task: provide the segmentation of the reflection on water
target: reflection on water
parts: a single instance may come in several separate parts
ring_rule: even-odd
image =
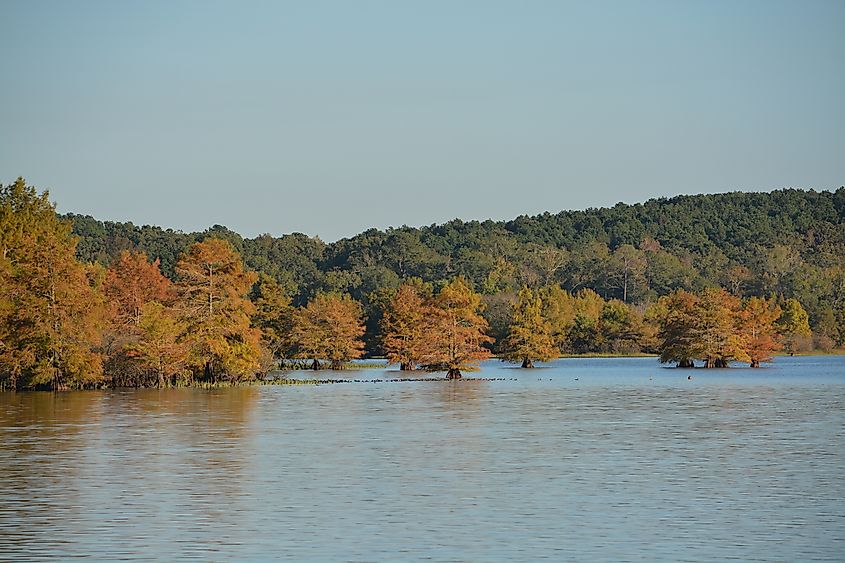
[[[771,369],[690,372],[660,368],[653,360],[561,360],[546,368],[521,372],[491,361],[476,376],[506,378],[502,381],[413,382],[191,390],[0,394],[0,561],[43,561],[88,556],[94,559],[238,561],[273,560],[589,560],[594,561],[845,560],[845,436],[845,358],[783,358]],[[356,371],[355,378],[388,379],[396,372]]]

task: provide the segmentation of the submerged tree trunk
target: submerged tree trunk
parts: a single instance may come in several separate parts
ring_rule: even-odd
[[[462,375],[459,369],[455,368],[450,368],[448,371],[447,375],[447,379],[461,379]]]
[[[53,367],[52,388],[53,391],[60,391],[65,390],[65,386],[63,384],[63,375],[61,371],[58,367]]]
[[[532,368],[534,367],[533,363],[530,358],[525,357],[527,358],[524,358],[521,367],[524,368]]]
[[[410,362],[401,362],[400,365],[400,371],[413,371],[416,369],[416,365],[414,363]]]
[[[314,370],[319,370],[321,369],[321,365],[319,361],[316,359],[314,359],[311,365],[311,369]]]
[[[694,361],[690,359],[683,359],[685,360],[680,360],[677,365],[678,368],[694,368],[695,366]]]
[[[760,368],[760,361],[757,359],[752,359],[750,365],[751,368]]]

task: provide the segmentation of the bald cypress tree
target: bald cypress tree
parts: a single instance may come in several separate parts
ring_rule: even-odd
[[[773,353],[782,347],[775,329],[775,322],[781,315],[780,307],[764,298],[750,297],[743,305],[741,320],[741,328],[746,340],[746,347],[751,367],[756,368],[760,367],[761,362],[771,362]]]
[[[75,256],[77,240],[71,233],[71,224],[58,219],[47,192],[39,194],[20,177],[14,184],[0,188],[0,286],[5,290],[0,305],[0,375],[4,387],[15,389],[22,387],[47,387],[55,390],[97,386],[102,380],[102,358],[92,350],[99,342],[104,322],[104,306],[93,271],[77,261]]]
[[[320,293],[305,306],[294,312],[291,339],[297,358],[313,360],[313,369],[320,369],[322,360],[328,361],[331,368],[336,370],[343,369],[346,362],[359,358],[364,354],[364,345],[362,339],[365,330],[364,323],[363,310],[360,303],[352,299],[348,294],[330,293]]]
[[[554,342],[551,324],[543,317],[543,304],[540,295],[524,285],[519,292],[513,308],[508,336],[505,339],[502,359],[511,362],[521,362],[522,368],[533,368],[533,360],[546,361],[558,357],[559,351]]]
[[[400,370],[415,370],[425,355],[431,337],[432,317],[431,291],[419,279],[401,284],[383,314],[381,325],[383,336],[383,345],[389,362],[400,364]]]
[[[191,364],[195,372],[215,382],[221,378],[229,380],[251,379],[261,370],[263,353],[260,330],[251,326],[250,318],[254,311],[254,305],[246,297],[257,277],[253,272],[245,272],[240,256],[227,241],[219,239],[208,239],[190,247],[177,263],[179,320],[184,324],[192,347]]]
[[[293,311],[290,298],[280,284],[274,278],[262,273],[252,289],[250,296],[255,308],[252,318],[253,326],[261,330],[264,342],[275,359],[284,358],[289,352],[290,344],[289,337],[293,321]]]
[[[698,356],[704,360],[704,368],[727,368],[731,360],[750,361],[744,335],[741,329],[742,314],[740,300],[722,288],[707,288],[701,292],[695,308],[695,319],[692,334]]]
[[[660,363],[676,362],[678,367],[687,368],[694,367],[694,361],[698,353],[695,331],[696,320],[695,316],[698,298],[693,294],[683,290],[679,290],[671,294],[660,298],[657,304],[651,312],[659,327],[658,337],[659,341]]]
[[[486,334],[488,323],[480,314],[482,309],[481,296],[472,290],[464,278],[458,277],[445,285],[436,296],[432,313],[432,321],[428,348],[423,361],[425,368],[431,371],[445,370],[449,379],[461,379],[461,371],[475,366],[482,360],[489,358],[491,354],[483,345],[492,343],[493,339]]]
[[[809,323],[809,316],[804,308],[797,299],[791,298],[783,302],[781,315],[777,321],[777,325],[783,337],[786,350],[791,353],[798,351],[802,348],[802,342],[807,341],[813,335]]]

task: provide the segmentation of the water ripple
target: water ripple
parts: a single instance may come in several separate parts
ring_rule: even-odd
[[[691,381],[680,371],[660,369],[652,360],[564,360],[527,374],[490,361],[481,374],[505,381],[391,383],[197,390],[0,394],[0,561],[93,560],[160,561],[390,560],[483,561],[589,560],[594,561],[845,561],[845,436],[845,358],[783,358],[771,369],[696,371]],[[355,377],[387,380],[400,374],[373,369]]]

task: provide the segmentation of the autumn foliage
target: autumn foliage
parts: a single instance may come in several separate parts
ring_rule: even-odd
[[[257,279],[256,273],[244,271],[242,259],[227,241],[219,239],[210,239],[193,245],[176,265],[178,298],[177,305],[180,321],[185,324],[192,351],[191,364],[195,373],[201,372],[203,377],[216,381],[220,379],[237,380],[252,378],[261,369],[261,331],[251,326],[251,317],[254,312],[254,305],[246,296]]]
[[[362,306],[348,296],[335,293],[325,294],[321,293],[305,306],[294,313],[293,325],[290,337],[294,350],[294,357],[313,360],[313,369],[319,369],[321,360],[328,361],[332,369],[342,369],[349,360],[360,358],[364,353],[364,346],[361,338],[364,332]]]
[[[470,369],[491,356],[490,350],[484,346],[494,342],[486,333],[488,326],[487,322],[481,314],[482,307],[480,295],[473,291],[464,279],[459,277],[444,286],[432,301],[431,320],[428,326],[428,341],[422,361],[424,367],[428,370],[446,371],[449,378],[460,378],[462,370]]]
[[[46,193],[39,195],[19,178],[15,183],[0,189],[0,285],[3,289],[0,324],[0,374],[4,388],[48,387],[54,389],[76,388],[96,386],[102,378],[102,358],[94,349],[99,345],[104,321],[103,299],[97,290],[95,272],[75,259],[76,238],[71,235],[70,225],[58,219]]]
[[[400,370],[415,370],[426,357],[430,348],[431,336],[434,326],[434,309],[430,288],[423,285],[420,280],[403,283],[398,289],[386,308],[383,315],[381,325],[383,336],[383,346],[389,362],[400,366]]]
[[[159,388],[188,382],[190,373],[188,368],[191,356],[190,342],[186,335],[186,325],[178,319],[174,311],[155,301],[151,301],[141,306],[137,340],[124,346],[128,356],[137,360],[140,366],[154,372]]]
[[[292,293],[298,282],[291,261],[265,265],[262,275],[245,266],[237,237],[217,226],[184,246],[163,268],[159,258],[130,248],[114,255],[108,264],[79,262],[77,243],[69,223],[59,219],[49,197],[20,180],[0,188],[0,389],[66,389],[231,383],[249,381],[288,361],[317,368],[343,369],[352,360],[381,351],[402,370],[440,371],[454,379],[493,355],[526,367],[566,354],[601,353],[616,354],[653,353],[680,366],[726,367],[733,361],[758,367],[783,348],[793,353],[811,340],[810,316],[797,299],[783,296],[741,298],[735,294],[749,283],[747,268],[727,268],[723,285],[690,292],[668,283],[665,268],[683,270],[685,265],[661,251],[660,243],[646,236],[639,248],[624,243],[611,253],[604,244],[588,243],[577,253],[539,249],[533,258],[542,275],[519,271],[500,255],[488,257],[492,270],[479,282],[460,276],[429,283],[407,275],[406,257],[430,261],[430,270],[452,267],[410,247],[396,265],[402,278],[383,268],[378,276],[333,269],[304,293]],[[776,248],[768,255],[772,276],[784,276],[791,259],[788,249]],[[611,265],[603,275],[608,283],[601,294],[588,285],[590,277],[578,274],[602,264]],[[568,291],[553,280],[562,267],[569,268],[573,287]],[[836,315],[830,313],[812,322],[835,335]],[[658,286],[663,296],[641,302]],[[518,293],[510,281],[524,274]],[[397,233],[396,244],[409,242]]]
[[[560,354],[560,350],[555,344],[551,324],[542,314],[543,305],[541,296],[524,285],[518,295],[518,300],[513,307],[510,330],[504,344],[503,359],[514,362],[521,362],[523,368],[532,368],[534,360],[545,361],[551,360]]]
[[[762,362],[771,361],[771,354],[781,347],[774,323],[781,315],[780,307],[766,299],[753,297],[743,303],[740,299],[721,288],[707,288],[698,295],[681,290],[660,299],[657,306],[659,310],[655,315],[660,327],[660,362],[676,362],[679,367],[693,367],[695,359],[703,361],[705,367],[728,367],[730,361],[748,362],[753,367],[759,367]]]
[[[144,252],[123,251],[118,258],[108,269],[103,290],[108,301],[112,321],[119,326],[139,326],[141,322],[141,312],[143,307],[153,301],[169,306],[175,298],[175,290],[172,283],[161,273],[158,260],[151,262]]]
[[[742,311],[740,323],[741,333],[744,339],[745,348],[751,367],[760,367],[761,362],[771,362],[773,353],[781,349],[782,345],[779,339],[775,323],[780,318],[782,311],[779,306],[765,299],[751,296],[745,303]]]

